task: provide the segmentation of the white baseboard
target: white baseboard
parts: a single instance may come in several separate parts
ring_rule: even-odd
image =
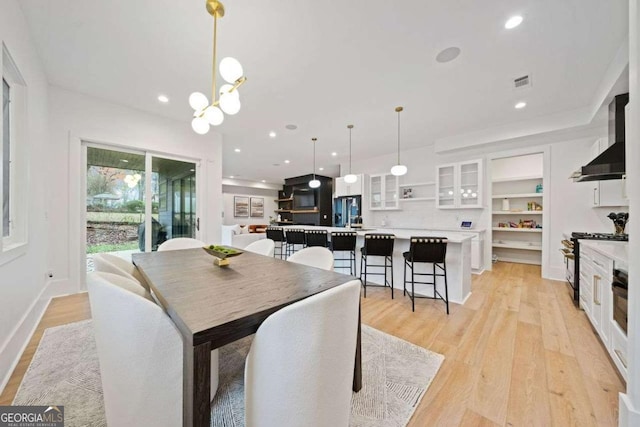
[[[543,277],[546,279],[561,281],[566,281],[566,269],[562,267],[549,267],[547,277]]]
[[[31,338],[52,298],[54,297],[79,292],[71,287],[67,279],[46,282],[37,298],[33,302],[18,323],[3,346],[0,350],[0,393],[2,393],[20,359],[20,358]]]
[[[619,393],[619,427],[631,427],[640,425],[640,412],[634,408],[633,403],[629,400],[629,396],[624,393]]]

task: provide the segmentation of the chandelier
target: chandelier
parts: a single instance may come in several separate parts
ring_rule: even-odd
[[[224,120],[224,113],[231,115],[238,113],[241,107],[238,88],[246,81],[241,64],[235,58],[226,57],[221,60],[219,67],[220,75],[228,83],[221,86],[218,93],[216,89],[217,36],[217,19],[223,17],[225,12],[223,4],[217,0],[206,0],[207,12],[214,17],[213,39],[212,101],[210,105],[206,95],[199,92],[192,93],[189,98],[189,103],[194,112],[192,123],[193,130],[199,134],[206,134],[212,126],[219,126]]]

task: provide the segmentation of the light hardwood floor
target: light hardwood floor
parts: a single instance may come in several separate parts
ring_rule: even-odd
[[[446,358],[437,376],[418,407],[409,426],[617,426],[618,393],[624,390],[624,385],[591,327],[584,313],[573,306],[563,283],[540,279],[540,267],[518,264],[498,263],[492,272],[473,277],[473,293],[464,306],[452,305],[450,316],[445,315],[443,302],[416,299],[416,312],[412,314],[410,300],[398,292],[392,301],[388,290],[371,288],[362,303],[362,318],[364,323],[413,343],[443,354]],[[90,310],[86,293],[53,299],[0,400],[0,405],[10,404],[45,328],[90,318]]]

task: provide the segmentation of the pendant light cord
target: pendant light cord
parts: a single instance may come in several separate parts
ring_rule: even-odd
[[[398,154],[397,158],[398,158],[397,164],[400,165],[400,111],[398,111],[398,133],[397,131],[398,137]]]
[[[213,41],[213,52],[212,75],[212,96],[211,105],[215,105],[216,99],[216,72],[217,38],[217,13],[214,13],[214,18]]]
[[[313,177],[314,181],[316,178],[315,174],[316,156],[316,152],[315,148],[316,146],[316,142],[317,141],[313,140]]]
[[[349,173],[351,176],[352,172],[352,129],[353,127],[352,124],[350,128],[349,126],[349,131],[350,135],[349,136]]]

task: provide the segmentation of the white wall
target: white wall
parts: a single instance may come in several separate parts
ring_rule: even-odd
[[[47,227],[45,223],[45,185],[47,178],[45,163],[48,159],[47,152],[48,118],[47,103],[48,93],[46,76],[28,32],[28,27],[17,1],[13,0],[3,0],[0,4],[0,40],[5,44],[27,85],[28,121],[28,134],[25,143],[28,154],[28,178],[21,190],[27,195],[28,211],[27,233],[29,241],[20,256],[0,265],[0,393],[3,388],[25,343],[24,337],[29,335],[35,326],[48,301],[48,296],[45,292],[46,250]]]
[[[269,224],[269,216],[276,218],[277,214],[273,211],[278,208],[278,204],[274,201],[278,198],[278,191],[274,190],[262,189],[246,187],[223,185],[223,224],[228,225],[239,224],[243,225],[248,224]],[[234,218],[234,196],[255,197],[260,197],[264,199],[264,218]]]
[[[50,153],[48,161],[48,187],[57,190],[48,192],[49,218],[54,227],[49,227],[48,242],[50,250],[48,263],[60,292],[78,292],[84,263],[79,246],[82,228],[80,217],[84,196],[80,194],[79,177],[81,173],[80,141],[96,142],[151,151],[156,153],[203,160],[200,166],[199,189],[204,198],[198,206],[201,217],[201,239],[207,241],[219,241],[222,205],[221,165],[222,161],[221,136],[213,132],[203,136],[194,133],[188,121],[175,121],[55,87],[50,87]]]
[[[368,196],[364,201],[363,218],[366,225],[379,226],[384,218],[388,227],[457,227],[462,219],[475,221],[478,228],[490,228],[491,223],[489,178],[491,171],[489,159],[528,150],[532,151],[548,149],[550,154],[549,182],[545,183],[549,196],[544,207],[548,219],[549,235],[547,244],[544,249],[548,259],[547,277],[562,280],[564,276],[563,261],[558,250],[563,233],[573,231],[612,232],[611,221],[605,217],[612,210],[625,210],[629,208],[590,208],[591,186],[587,183],[575,183],[567,177],[590,160],[590,147],[596,139],[605,136],[607,132],[606,126],[598,125],[591,129],[590,136],[584,137],[585,128],[577,129],[574,134],[569,130],[543,136],[535,136],[505,143],[501,142],[468,149],[445,155],[436,154],[433,145],[401,152],[402,161],[408,166],[408,174],[401,178],[401,183],[410,183],[434,181],[436,165],[481,158],[485,160],[485,209],[440,210],[435,208],[435,201],[423,201],[401,202],[401,211],[369,211],[368,206]],[[374,158],[354,160],[352,167],[354,173],[376,174],[389,172],[391,166],[396,163],[396,155],[390,154]],[[485,268],[490,268],[491,248],[488,232],[485,247]]]

